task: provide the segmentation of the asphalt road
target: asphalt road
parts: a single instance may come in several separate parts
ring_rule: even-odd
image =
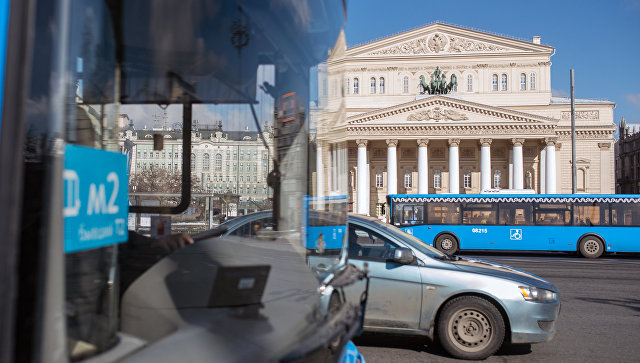
[[[640,362],[640,255],[620,255],[591,260],[563,254],[474,254],[475,257],[512,266],[535,274],[553,282],[560,290],[562,304],[555,337],[549,342],[530,345],[506,345],[486,362]],[[459,360],[450,358],[439,345],[420,337],[366,334],[354,340],[367,362],[451,362]]]

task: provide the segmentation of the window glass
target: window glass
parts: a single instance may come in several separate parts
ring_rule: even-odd
[[[434,173],[434,188],[441,188],[441,171],[439,170],[435,170]]]
[[[405,188],[411,188],[412,186],[412,171],[408,170],[405,171],[404,184]]]
[[[501,77],[501,89],[502,91],[506,91],[507,89],[507,75],[505,74],[504,73]]]
[[[535,219],[537,225],[571,225],[571,220],[570,218],[571,214],[571,204],[553,203],[537,203],[535,211]]]
[[[611,203],[611,224],[618,226],[640,226],[640,203]]]
[[[408,93],[409,91],[409,80],[408,76],[405,76],[403,79],[403,91],[404,93]]]
[[[497,216],[497,207],[495,204],[487,203],[467,203],[463,205],[463,209],[462,224],[496,224]]]
[[[572,223],[576,226],[587,226],[608,225],[609,223],[608,209],[607,205],[601,204],[582,204],[574,203],[573,208],[574,218]]]
[[[531,90],[535,90],[536,88],[536,75],[535,73],[531,73],[530,76],[530,88]]]
[[[371,87],[370,92],[371,94],[375,94],[376,92],[376,79],[373,77],[371,77],[370,81],[370,85]]]
[[[381,77],[379,81],[379,85],[380,89],[379,93],[384,94],[385,92],[385,81],[384,77]]]
[[[533,206],[528,203],[499,203],[499,217],[498,224],[503,225],[533,225]]]
[[[349,226],[349,257],[358,258],[356,257],[364,258],[384,260],[393,258],[395,249],[397,245],[393,243],[388,239],[369,229],[351,224]]]
[[[404,205],[402,208],[402,225],[410,225],[423,224],[424,220],[424,207],[421,205]]]
[[[359,80],[358,78],[354,78],[353,85],[353,94],[358,94],[359,92]]]
[[[498,76],[494,74],[492,77],[492,90],[494,91],[498,91]]]
[[[468,92],[472,92],[473,90],[473,77],[472,75],[468,75],[467,80],[467,90]]]
[[[520,76],[520,90],[526,90],[526,81],[527,79],[526,74],[522,73]]]
[[[427,204],[427,224],[460,224],[460,203],[444,203],[435,202]]]

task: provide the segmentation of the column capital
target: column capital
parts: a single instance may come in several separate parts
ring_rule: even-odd
[[[490,138],[481,138],[479,141],[480,145],[483,146],[490,146],[492,142],[492,139]]]
[[[396,139],[387,139],[386,142],[389,148],[390,147],[397,147],[398,143],[398,140]]]
[[[557,141],[557,137],[548,137],[544,138],[544,144],[547,146],[552,146],[556,145]]]
[[[364,139],[357,139],[355,141],[358,147],[367,147],[368,140]]]
[[[424,147],[428,146],[429,140],[430,139],[418,139],[417,142],[418,146],[423,147]]]
[[[513,145],[513,146],[517,146],[522,147],[524,143],[525,139],[521,138],[512,138],[511,141]]]
[[[598,143],[598,148],[599,146],[600,150],[606,150],[610,148],[611,147],[611,143],[607,142],[603,143]]]
[[[458,138],[451,138],[453,139],[448,139],[448,142],[449,146],[458,147],[460,143],[460,139]]]

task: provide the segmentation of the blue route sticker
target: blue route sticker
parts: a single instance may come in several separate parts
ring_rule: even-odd
[[[64,249],[66,253],[86,250],[109,245],[126,241],[128,237],[127,223],[128,211],[128,177],[126,156],[119,153],[68,144],[65,149],[64,184]]]

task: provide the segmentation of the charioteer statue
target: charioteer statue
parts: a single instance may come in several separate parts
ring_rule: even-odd
[[[448,93],[457,86],[457,78],[453,73],[451,76],[451,81],[447,84],[446,78],[446,74],[443,74],[439,67],[436,67],[436,70],[430,75],[431,79],[429,83],[426,82],[424,75],[420,75],[420,94],[446,94]]]

